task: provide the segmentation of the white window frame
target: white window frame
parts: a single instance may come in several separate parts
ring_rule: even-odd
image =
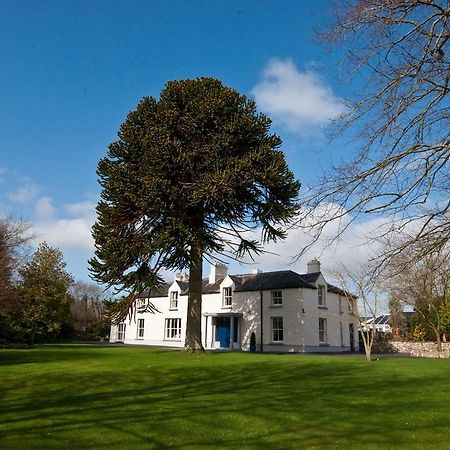
[[[324,285],[318,285],[318,306],[322,308],[325,308],[326,306],[326,289]]]
[[[126,330],[126,324],[123,322],[122,322],[117,325],[117,339],[118,341],[122,341],[125,340]]]
[[[284,328],[283,317],[281,316],[274,316],[276,317],[271,317],[271,332],[272,342],[277,343],[282,343],[284,340]]]
[[[137,323],[137,339],[143,339],[144,337],[144,328],[145,324],[144,319],[140,318]]]
[[[222,308],[231,308],[232,306],[232,287],[224,287],[222,291]]]
[[[181,340],[181,318],[166,318],[165,323],[164,340]]]
[[[327,330],[327,319],[325,318],[319,318],[318,321],[319,340],[319,344],[326,344],[328,343]]]
[[[283,303],[283,298],[282,300],[283,295],[282,294],[282,290],[273,290],[275,291],[271,291],[271,306],[277,307],[281,307]]]
[[[170,302],[169,309],[172,310],[177,310],[178,308],[178,291],[171,291],[170,294]]]

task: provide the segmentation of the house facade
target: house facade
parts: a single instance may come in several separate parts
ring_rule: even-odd
[[[308,263],[307,273],[301,274],[288,270],[271,272],[255,271],[251,274],[237,275],[228,275],[226,266],[219,264],[212,265],[208,279],[203,280],[202,299],[202,339],[205,349],[250,351],[252,333],[256,342],[256,351],[273,352],[338,352],[358,350],[357,322],[351,311],[343,291],[327,282],[320,270],[320,261],[314,260]],[[110,342],[173,347],[183,347],[185,338],[189,284],[186,275],[177,274],[173,283],[163,285],[157,293],[143,294],[136,302],[136,307],[131,319],[111,327]]]

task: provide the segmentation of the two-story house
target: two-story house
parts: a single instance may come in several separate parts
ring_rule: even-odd
[[[212,265],[209,277],[203,280],[202,301],[202,338],[205,349],[222,349],[249,350],[252,332],[256,339],[256,351],[279,352],[331,352],[356,351],[358,345],[357,322],[349,307],[347,298],[342,290],[328,283],[321,272],[319,260],[312,260],[307,265],[307,273],[299,274],[290,270],[263,272],[257,270],[250,274],[228,275],[226,266],[221,264]],[[158,292],[149,294],[143,293],[137,301],[136,310],[131,319],[111,327],[110,342],[118,342],[183,348],[185,337],[189,283],[186,275],[177,274],[173,283],[163,285]]]

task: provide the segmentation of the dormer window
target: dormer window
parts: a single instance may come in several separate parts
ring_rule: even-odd
[[[271,305],[274,306],[282,306],[282,292],[281,290],[277,290],[275,291],[271,291]]]
[[[325,286],[321,285],[318,285],[318,306],[324,308],[326,307],[326,293]]]
[[[230,287],[224,287],[223,290],[223,296],[222,307],[227,307],[227,308],[232,306],[232,288]]]
[[[171,310],[175,310],[178,309],[178,291],[172,291],[170,294],[170,308]]]

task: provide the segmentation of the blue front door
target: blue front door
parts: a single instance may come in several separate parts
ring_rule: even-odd
[[[230,348],[230,317],[216,317],[216,323],[215,340],[220,342],[220,348]]]

